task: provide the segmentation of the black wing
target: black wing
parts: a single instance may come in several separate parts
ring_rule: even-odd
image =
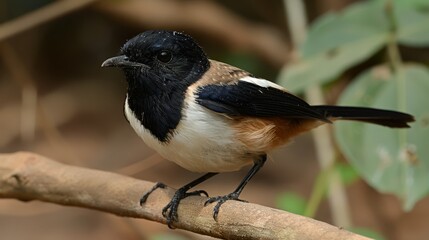
[[[197,92],[196,102],[213,111],[232,116],[274,117],[306,118],[317,119],[323,121],[329,122],[329,120],[319,112],[315,110],[305,101],[285,91],[272,87],[264,87],[245,81],[240,81],[236,84],[218,85],[209,85],[200,87]]]

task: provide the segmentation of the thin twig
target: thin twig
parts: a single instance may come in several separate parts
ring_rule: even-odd
[[[230,47],[236,51],[245,51],[254,53],[259,57],[276,67],[281,67],[287,61],[289,53],[287,43],[278,30],[270,26],[262,24],[255,24],[245,19],[230,11],[215,1],[183,1],[165,0],[161,1],[143,0],[130,0],[126,1],[102,1],[96,4],[95,8],[128,24],[136,25],[143,29],[150,28],[167,28],[182,31],[184,30],[198,33],[211,39],[215,42],[221,42]]]
[[[154,154],[146,158],[142,161],[138,161],[134,163],[128,165],[117,170],[116,172],[123,175],[132,176],[147,170],[155,166],[161,162],[163,158],[159,155],[159,154],[155,153]]]
[[[38,99],[38,94],[37,89],[35,83],[28,72],[26,70],[24,65],[17,54],[12,45],[6,41],[4,42],[0,42],[0,58],[4,64],[7,70],[10,74],[12,79],[16,81],[21,88],[22,100],[20,110],[21,108],[20,127],[21,139],[26,142],[30,142],[34,139],[36,126],[36,119]]]
[[[35,154],[22,152],[13,154],[0,154],[0,198],[13,198],[25,201],[37,200],[65,205],[94,209],[126,217],[143,218],[164,223],[165,220],[161,213],[163,208],[170,200],[175,190],[169,188],[156,190],[144,205],[140,207],[139,200],[142,194],[150,189],[154,183],[139,180],[118,174],[65,165]],[[212,219],[212,206],[204,207],[204,203],[207,197],[188,197],[181,201],[179,209],[179,221],[173,226],[198,233],[228,239],[340,239],[368,239],[364,237],[313,219],[254,204],[235,201],[229,201],[222,206],[217,222]]]
[[[4,23],[0,25],[0,42],[6,39],[37,26],[61,16],[86,6],[98,0],[62,0],[60,1],[56,1],[46,6],[27,14],[10,21]]]
[[[44,111],[43,104],[40,100],[37,93],[36,82],[27,68],[14,49],[13,46],[6,41],[0,43],[0,57],[5,65],[12,79],[20,85],[22,94],[21,113],[21,138],[25,141],[33,141],[37,127],[37,121],[38,119],[43,130],[43,131],[54,147],[66,157],[69,163],[76,162],[76,158],[57,127],[49,120]],[[0,140],[0,144],[5,142]]]

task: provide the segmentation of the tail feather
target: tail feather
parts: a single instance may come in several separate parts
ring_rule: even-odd
[[[409,114],[404,113],[395,111],[361,107],[332,106],[324,105],[319,105],[317,106],[312,106],[315,110],[319,112],[325,116],[329,119],[338,120],[352,120],[366,122],[389,127],[396,128],[409,128],[408,123],[415,121],[413,116]]]

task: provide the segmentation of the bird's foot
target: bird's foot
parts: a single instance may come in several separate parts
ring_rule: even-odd
[[[217,220],[219,210],[222,204],[229,200],[234,200],[244,202],[248,202],[244,200],[242,200],[238,198],[240,193],[236,192],[232,192],[232,193],[222,196],[212,197],[207,200],[204,205],[205,206],[214,202],[218,202],[217,203],[213,210],[213,217],[216,222]]]
[[[203,190],[199,190],[191,192],[185,192],[187,191],[183,188],[179,188],[175,193],[173,197],[169,203],[164,207],[162,211],[162,215],[166,218],[167,222],[169,228],[173,228],[172,224],[177,221],[178,221],[178,206],[181,200],[185,198],[190,196],[194,196],[198,195],[199,196],[204,195],[208,198],[208,194],[207,192]],[[146,193],[141,197],[140,201],[140,205],[143,205],[146,201],[149,195],[157,189],[159,188],[163,188],[163,189],[167,187],[165,184],[158,182]]]
[[[167,187],[164,183],[158,182],[150,189],[150,190],[141,197],[140,201],[140,205],[143,205],[146,201],[149,195],[156,190],[156,189],[161,188],[163,189]]]
[[[172,224],[178,221],[178,207],[181,200],[187,197],[192,196],[199,196],[204,195],[208,198],[208,194],[207,192],[203,190],[199,190],[191,192],[186,192],[186,190],[181,188],[176,191],[173,197],[169,203],[164,207],[162,211],[162,215],[166,218],[167,222],[169,228],[173,228]]]

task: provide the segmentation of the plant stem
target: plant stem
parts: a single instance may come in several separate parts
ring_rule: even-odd
[[[314,216],[317,209],[328,184],[328,199],[333,218],[334,224],[338,226],[347,227],[351,226],[350,212],[344,187],[340,179],[338,172],[330,170],[334,164],[335,152],[330,132],[327,126],[322,126],[312,131],[316,147],[316,151],[322,171],[321,176],[317,178],[309,204],[305,212]],[[302,0],[284,0],[284,4],[288,19],[288,23],[294,46],[296,48],[302,44],[305,39],[307,31],[307,24],[304,4]],[[324,102],[322,91],[319,86],[311,86],[306,89],[305,93],[307,100],[311,103],[323,104]],[[322,175],[327,174],[326,180]]]
[[[387,41],[387,50],[389,63],[396,80],[397,86],[398,108],[403,111],[406,109],[406,104],[405,87],[406,89],[405,78],[403,72],[403,65],[397,42],[397,37],[398,27],[395,15],[394,4],[393,0],[387,0],[385,6],[385,10],[386,16],[388,20],[389,26],[389,33]]]
[[[398,46],[398,27],[394,9],[394,4],[393,0],[387,0],[385,4],[385,13],[388,20],[389,26],[389,33],[387,41],[387,51],[389,63],[394,78],[396,83],[397,104],[397,109],[405,112],[407,107],[406,84],[403,65],[400,53]],[[406,183],[409,176],[413,170],[410,166],[410,161],[402,161],[401,176],[405,184],[403,186],[403,194],[402,199],[408,198],[410,190],[414,187]],[[399,147],[398,152],[406,151],[408,147],[408,130],[402,130],[398,132],[399,143]]]
[[[334,165],[332,165],[327,168],[320,171],[316,179],[315,184],[313,187],[312,193],[308,201],[306,208],[304,212],[304,216],[310,217],[314,217],[319,206],[324,196],[325,196],[329,181],[330,176],[332,175],[334,170],[335,170]]]

